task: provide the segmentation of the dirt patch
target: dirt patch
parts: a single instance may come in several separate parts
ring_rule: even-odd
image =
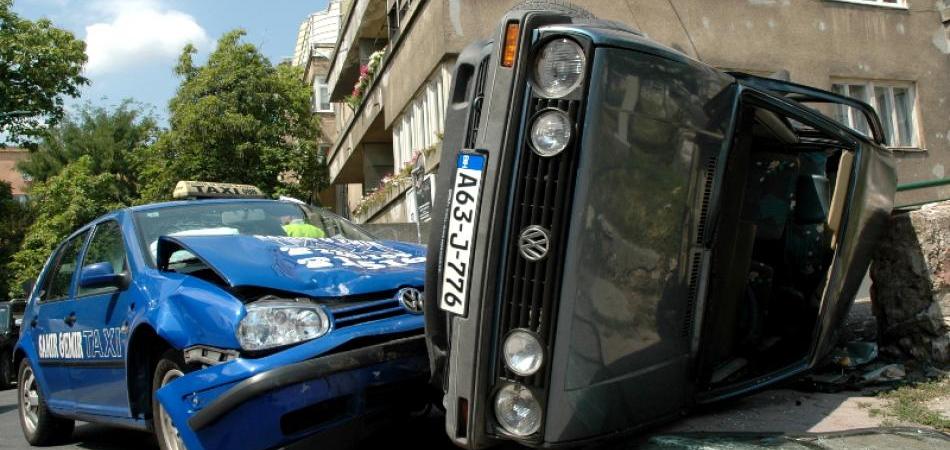
[[[881,394],[881,398],[886,401],[885,408],[881,411],[887,425],[889,421],[908,422],[934,428],[946,432],[950,432],[950,378],[944,377],[939,379],[905,385],[893,390]]]
[[[883,426],[887,419],[886,415],[875,411],[883,411],[887,404],[886,399],[855,393],[808,393],[787,389],[777,389],[763,392],[731,402],[726,403],[719,407],[701,411],[663,429],[663,433],[708,431],[727,432],[775,432],[794,433],[839,431]]]

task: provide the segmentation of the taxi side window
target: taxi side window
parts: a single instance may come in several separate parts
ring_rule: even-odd
[[[43,301],[62,299],[68,297],[72,279],[78,263],[78,256],[84,242],[89,233],[88,231],[78,235],[66,242],[63,247],[56,265],[52,270],[45,291],[41,297]]]
[[[82,267],[85,268],[93,264],[110,263],[114,274],[122,274],[126,269],[126,254],[123,236],[118,223],[111,220],[97,225],[92,238],[83,257]],[[88,288],[79,287],[77,297],[82,296],[99,294],[116,291],[117,287],[111,286]]]

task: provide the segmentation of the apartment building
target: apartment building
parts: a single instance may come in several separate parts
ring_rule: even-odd
[[[766,75],[786,70],[791,80],[860,98],[876,107],[887,129],[888,139],[897,156],[900,183],[947,178],[950,165],[950,0],[607,0],[575,1],[597,15],[630,24],[651,38],[716,67]],[[345,0],[340,3],[341,18],[340,33],[328,61],[327,90],[336,118],[336,137],[327,155],[331,181],[343,192],[336,207],[360,222],[387,223],[411,221],[415,197],[409,174],[413,167],[433,173],[438,165],[444,114],[455,56],[472,40],[489,38],[496,32],[499,19],[517,0]],[[950,198],[950,185],[898,193],[898,204]],[[862,125],[846,109],[828,112],[859,129]]]
[[[335,114],[330,102],[327,80],[329,66],[339,34],[341,13],[339,0],[330,0],[325,9],[312,13],[300,24],[293,56],[290,61],[291,65],[304,68],[304,81],[312,87],[312,110],[317,116],[321,132],[317,150],[323,155],[327,155],[337,138],[336,133],[337,129]],[[319,204],[333,208],[340,201],[337,197],[338,186],[331,186],[331,188],[320,193]],[[346,204],[346,199],[342,199],[342,203]]]

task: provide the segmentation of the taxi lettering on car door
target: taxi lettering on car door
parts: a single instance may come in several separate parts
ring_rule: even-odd
[[[57,333],[46,333],[38,334],[38,355],[41,360],[58,359],[107,359],[123,357],[122,342],[122,329],[118,327],[107,328]]]

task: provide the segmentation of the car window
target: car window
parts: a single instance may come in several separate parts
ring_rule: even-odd
[[[325,210],[291,202],[277,201],[238,201],[229,202],[195,202],[139,211],[134,214],[140,243],[151,258],[150,264],[154,265],[158,240],[162,236],[251,235],[308,238],[340,238],[369,241],[376,239],[348,221]],[[189,255],[181,255],[178,260],[187,259]]]
[[[72,278],[76,270],[78,256],[84,242],[89,233],[88,231],[74,237],[65,243],[60,252],[60,255],[56,265],[51,271],[51,275],[44,291],[41,295],[41,300],[54,300],[68,297]]]
[[[85,268],[93,264],[107,262],[112,264],[114,274],[120,274],[127,269],[126,253],[122,233],[118,223],[110,220],[97,226],[83,258],[82,267]],[[93,295],[118,290],[114,285],[96,288],[84,288],[80,287],[77,296]]]
[[[4,333],[10,330],[12,321],[10,317],[10,307],[4,306],[0,308],[0,333]]]

